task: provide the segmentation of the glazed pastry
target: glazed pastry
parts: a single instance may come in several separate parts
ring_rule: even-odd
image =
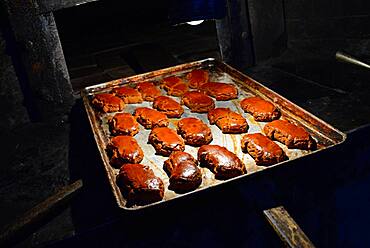
[[[280,116],[280,111],[273,104],[258,97],[251,97],[245,99],[240,102],[241,107],[245,112],[249,113],[253,116],[256,121],[263,121],[265,122],[274,120],[279,118]]]
[[[108,122],[111,134],[116,135],[128,135],[133,136],[139,132],[139,125],[135,117],[134,117],[129,113],[116,113]]]
[[[129,104],[142,103],[143,101],[142,97],[139,91],[136,89],[127,86],[123,86],[118,88],[113,89],[112,93],[116,96],[120,97],[126,104]]]
[[[275,120],[265,125],[263,130],[266,135],[270,138],[278,141],[284,144],[289,148],[294,148],[306,150],[312,150],[316,149],[316,142],[311,136],[305,129],[290,122],[286,120]]]
[[[244,135],[241,141],[241,145],[242,151],[247,153],[252,156],[255,161],[257,165],[262,165],[266,166],[278,163],[283,161],[287,159],[287,157],[281,147],[267,137],[260,133],[256,133],[254,134],[248,134]]]
[[[182,136],[185,141],[185,144],[195,146],[199,146],[203,145],[208,144],[212,141],[212,134],[210,129],[204,122],[199,119],[191,117],[187,117],[189,118],[184,118],[180,120],[177,124],[177,129],[178,133]]]
[[[120,168],[123,164],[128,163],[140,163],[143,159],[144,155],[141,148],[133,137],[129,136],[118,136],[111,138],[110,142],[107,147],[107,151],[111,158],[110,162],[112,166],[116,168]]]
[[[140,93],[142,97],[145,101],[153,101],[155,97],[159,96],[161,95],[161,91],[155,86],[153,82],[141,82],[136,85],[136,88]]]
[[[196,69],[187,74],[187,79],[190,88],[198,88],[209,81],[209,75],[208,71],[201,69]]]
[[[181,96],[186,92],[188,91],[188,87],[186,83],[180,78],[175,76],[171,76],[163,79],[162,87],[166,90],[168,95],[173,96]]]
[[[164,184],[162,180],[154,174],[154,173],[148,166],[140,164],[126,164],[122,166],[116,179],[116,182],[120,189],[123,195],[127,200],[127,206],[140,205],[144,205],[159,201],[163,199],[164,195]]]
[[[208,119],[210,123],[211,124],[215,124],[221,129],[223,133],[246,133],[249,127],[247,122],[245,118],[241,115],[232,111],[228,108],[216,108],[208,112]]]
[[[202,174],[200,170],[197,165],[197,161],[189,154],[185,152],[178,151],[171,153],[169,159],[164,162],[164,169],[170,178],[169,183],[170,181],[169,189],[173,190],[178,193],[184,193],[195,189],[199,187],[202,182]]]
[[[120,98],[111,94],[105,93],[101,93],[95,95],[92,101],[92,105],[96,108],[106,113],[109,112],[114,112],[121,111],[124,109],[125,105],[124,101]]]
[[[211,110],[215,108],[215,104],[213,99],[203,93],[196,91],[191,91],[187,92],[183,95],[182,100],[183,104],[188,107],[191,111],[191,112],[202,113],[206,113]]]
[[[185,147],[185,145],[184,141],[176,132],[176,131],[167,127],[158,127],[153,129],[149,135],[149,143],[152,144],[155,149],[157,154],[165,156],[169,156],[172,152],[177,151],[184,151]]]
[[[167,117],[172,118],[179,118],[184,112],[184,110],[180,104],[171,98],[167,96],[158,96],[160,97],[156,97],[153,102],[153,108],[157,109],[160,112],[166,114]]]
[[[224,147],[217,145],[204,145],[199,148],[198,153],[198,159],[200,166],[205,167],[211,170],[215,175],[215,179],[227,179],[235,177],[246,173],[246,169],[245,166],[239,158],[233,153],[228,150]]]
[[[238,96],[238,91],[236,87],[234,85],[226,83],[216,82],[210,82],[203,84],[199,89],[203,92],[210,96],[214,97],[217,101],[223,101],[227,100],[236,99]]]
[[[134,114],[138,122],[142,125],[147,129],[151,129],[155,127],[162,127],[167,126],[169,125],[169,121],[166,115],[165,114],[153,109],[145,107],[140,107],[135,110]]]

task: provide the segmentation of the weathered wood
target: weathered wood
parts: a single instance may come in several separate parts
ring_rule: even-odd
[[[99,0],[37,0],[39,7],[38,12],[39,14],[46,13],[54,11],[72,7],[88,3],[97,1]]]
[[[11,224],[6,227],[2,231],[0,235],[0,247],[7,247],[13,245],[18,242],[25,238],[35,230],[39,226],[49,218],[53,216],[66,206],[70,201],[79,191],[83,185],[82,180],[78,180],[78,181],[66,186],[61,189],[55,194],[45,200],[27,212],[21,217],[16,220]]]
[[[38,121],[63,121],[69,113],[74,101],[71,84],[55,21],[52,13],[38,15],[37,11],[38,7],[34,1],[18,0],[5,0],[6,5],[9,18],[19,50],[20,57],[27,75],[27,82],[21,83],[28,85],[35,106],[31,106],[35,111],[31,119]]]
[[[227,13],[226,17],[220,20],[216,20],[216,26],[220,49],[222,57],[225,62],[242,71],[245,69],[254,65],[254,58],[253,43],[249,19],[249,15],[246,3],[246,0],[227,0]]]
[[[301,248],[312,248],[316,247],[313,244],[298,225],[291,217],[285,209],[281,206],[274,208],[263,211],[264,215],[282,240],[284,242],[290,247]]]

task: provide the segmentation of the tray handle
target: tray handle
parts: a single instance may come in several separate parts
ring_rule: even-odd
[[[263,213],[269,222],[281,239],[287,246],[293,248],[312,248],[316,247],[313,244],[298,225],[285,209],[282,205],[278,207],[269,209],[263,211]]]

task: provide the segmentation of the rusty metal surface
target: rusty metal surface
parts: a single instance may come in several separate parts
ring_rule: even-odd
[[[257,82],[224,63],[211,59],[206,59],[199,61],[193,62],[113,81],[85,88],[81,93],[89,119],[104,165],[113,192],[120,208],[127,210],[136,210],[159,204],[200,191],[235,180],[245,177],[257,172],[281,165],[297,158],[322,151],[322,150],[341,143],[345,140],[346,135],[284,98]],[[126,201],[122,196],[114,180],[119,171],[110,166],[108,157],[105,150],[109,140],[110,134],[107,124],[107,119],[116,113],[103,114],[94,110],[91,104],[91,98],[95,93],[109,92],[114,88],[126,84],[133,84],[147,80],[158,82],[161,78],[172,75],[183,77],[192,70],[199,68],[208,69],[210,73],[210,80],[236,84],[239,91],[238,99],[227,101],[216,101],[216,107],[227,107],[241,114],[247,119],[249,126],[248,133],[262,132],[265,123],[254,121],[253,117],[242,110],[239,101],[248,96],[259,96],[276,104],[282,112],[282,117],[306,128],[318,143],[318,149],[314,151],[305,151],[297,149],[288,149],[285,145],[275,142],[288,154],[289,160],[274,165],[269,167],[257,166],[254,161],[249,155],[242,152],[240,143],[242,134],[223,134],[216,125],[210,125],[213,136],[212,144],[217,144],[225,147],[237,155],[245,163],[248,173],[238,177],[226,180],[216,180],[213,173],[202,167],[203,177],[203,182],[197,190],[183,194],[178,194],[168,189],[169,179],[163,168],[163,162],[168,158],[156,155],[153,147],[147,143],[150,130],[146,130],[142,127],[135,137],[145,154],[144,159],[141,163],[150,166],[153,170],[165,183],[165,195],[162,201],[142,206],[125,207]],[[185,112],[181,118],[192,116],[198,118],[209,124],[206,114],[191,113],[189,109],[184,106]],[[151,107],[152,103],[146,101],[141,104],[126,104],[125,112],[133,113],[134,109],[140,106]],[[197,158],[197,148],[186,145],[185,151]],[[169,127],[175,129],[178,119],[171,119]],[[172,97],[179,102],[179,97]]]

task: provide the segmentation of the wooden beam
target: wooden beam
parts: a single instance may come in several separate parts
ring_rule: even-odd
[[[0,235],[0,247],[8,247],[16,244],[21,241],[33,232],[39,227],[66,207],[70,202],[80,191],[83,185],[82,180],[77,180],[77,181],[60,189],[59,191],[28,211],[22,216],[18,218],[12,223],[5,227],[2,231]]]
[[[20,84],[25,84],[32,98],[34,113],[30,118],[35,121],[54,121],[59,122],[66,119],[74,102],[70,80],[54,17],[51,12],[41,15],[37,13],[38,6],[34,1],[20,0],[5,0],[5,5],[17,45],[18,57],[20,58],[23,69],[26,73],[26,80]]]
[[[280,206],[278,207],[262,211],[267,219],[284,243],[286,243],[288,247],[293,248],[312,248],[316,247],[313,244],[298,225],[291,217],[285,209],[284,207]]]
[[[253,42],[250,25],[248,8],[246,0],[226,0],[227,13],[225,18],[216,21],[217,34],[221,53],[223,61],[242,71],[249,67],[253,66],[255,62],[254,55]]]
[[[95,2],[99,0],[37,0],[39,8],[38,11],[39,14],[51,12],[59,10],[76,6],[92,2]]]

